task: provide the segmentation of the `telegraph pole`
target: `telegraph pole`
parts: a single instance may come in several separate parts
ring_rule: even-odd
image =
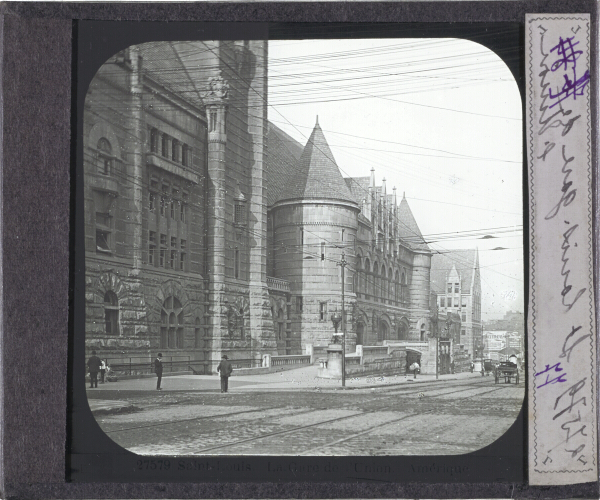
[[[341,268],[341,280],[342,284],[341,289],[341,297],[342,303],[341,307],[342,315],[342,387],[345,387],[345,357],[346,333],[345,310],[345,266],[347,265],[347,261],[345,259],[345,254],[343,251],[341,260],[338,264]]]

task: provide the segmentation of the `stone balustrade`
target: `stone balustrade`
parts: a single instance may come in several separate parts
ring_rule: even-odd
[[[270,289],[283,291],[290,292],[290,281],[282,279],[273,277],[267,277],[267,284]]]

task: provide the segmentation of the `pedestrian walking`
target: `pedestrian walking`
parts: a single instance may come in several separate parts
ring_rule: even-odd
[[[161,384],[163,370],[162,353],[158,353],[157,357],[154,362],[154,370],[157,376],[157,384],[156,389],[160,391],[161,389],[162,391]]]
[[[105,381],[106,365],[107,367],[106,360],[102,359],[101,361],[100,370],[100,383],[103,384],[104,384]]]
[[[454,374],[455,372],[455,363],[453,360],[451,363],[451,374]]]
[[[92,356],[88,360],[87,365],[90,376],[90,384],[91,382],[90,388],[98,387],[98,372],[100,371],[101,363],[100,357],[96,356],[96,350],[92,350]]]
[[[470,372],[473,373],[474,371],[474,364],[472,361],[470,364]]]
[[[217,372],[220,372],[221,390],[222,393],[228,393],[228,379],[234,369],[228,359],[227,355],[223,355],[221,361],[217,367]]]
[[[416,379],[416,377],[417,373],[420,368],[419,364],[415,361],[412,365],[411,363],[410,369],[413,373],[414,375],[414,379]]]

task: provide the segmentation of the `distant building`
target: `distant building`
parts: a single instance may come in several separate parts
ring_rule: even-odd
[[[484,351],[483,358],[489,358],[498,361],[506,361],[508,355],[512,353],[516,354],[519,358],[523,359],[524,355],[524,347],[521,336],[518,332],[500,331],[491,331],[485,330],[483,333]]]
[[[481,282],[478,252],[475,248],[471,250],[453,250],[440,254],[434,254],[432,258],[431,273],[431,283],[432,291],[436,293],[439,313],[453,312],[459,315],[461,320],[460,342],[474,359],[480,358],[483,353],[483,346],[481,312]]]

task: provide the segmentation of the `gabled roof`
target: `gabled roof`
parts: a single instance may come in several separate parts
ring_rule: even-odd
[[[477,249],[465,249],[463,250],[452,250],[442,254],[435,254],[432,256],[431,271],[431,288],[438,293],[443,293],[445,289],[446,281],[448,275],[454,266],[461,277],[461,289],[462,293],[470,293],[473,279],[473,274],[476,265],[478,266]]]
[[[303,149],[302,145],[275,125],[269,122],[268,126],[266,167],[267,171],[267,204],[270,206],[283,197],[286,187],[294,173],[298,161],[302,153]]]
[[[354,198],[354,199],[359,206],[363,206],[362,205],[363,200],[368,198],[370,177],[348,177],[344,179]]]
[[[410,248],[414,250],[430,251],[430,250],[421,233],[417,223],[405,197],[404,197],[398,207],[398,233],[401,240],[405,244]]]
[[[327,142],[321,129],[317,122],[309,139],[295,168],[287,179],[284,188],[275,201],[302,199],[324,199],[337,200],[357,204],[351,192],[342,176]]]

